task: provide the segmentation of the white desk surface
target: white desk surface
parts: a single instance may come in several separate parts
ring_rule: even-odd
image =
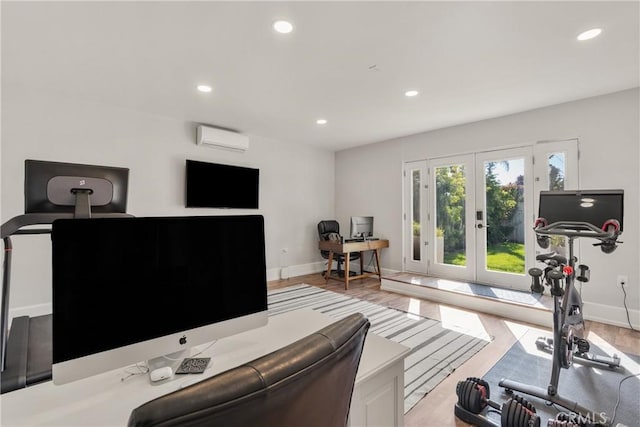
[[[266,326],[219,340],[200,356],[212,358],[210,366],[204,374],[198,375],[176,376],[173,380],[154,385],[149,382],[148,375],[138,375],[122,380],[127,374],[124,368],[56,387],[51,381],[0,395],[0,423],[3,427],[14,426],[126,426],[131,410],[141,404],[267,354],[308,335],[333,322],[333,318],[310,309],[303,309],[270,317]],[[369,333],[366,338],[364,351],[356,379],[356,386],[397,361],[404,358],[410,348]],[[198,348],[207,348],[206,344]]]

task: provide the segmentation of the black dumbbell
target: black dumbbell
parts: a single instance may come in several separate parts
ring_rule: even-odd
[[[485,408],[490,407],[501,412],[501,423],[500,427],[540,427],[540,419],[533,406],[520,396],[515,395],[510,399],[501,405],[491,400],[489,384],[484,380],[470,376],[467,380],[458,382],[456,389],[456,393],[458,397],[458,405],[474,415],[465,417],[465,421],[476,425],[485,426],[498,426],[494,422],[486,417],[481,413]]]
[[[530,269],[529,268],[528,272],[532,279],[531,292],[536,293],[542,294],[544,290],[544,285],[543,287],[541,279],[543,272],[540,268],[534,267]]]
[[[589,281],[590,277],[590,270],[588,266],[583,264],[579,264],[581,265],[578,265],[578,274],[575,280],[585,283]]]
[[[489,384],[485,381],[481,379],[473,377],[469,377],[467,380],[458,382],[456,389],[456,393],[458,397],[458,402],[462,407],[475,414],[478,414],[489,404],[490,392]]]
[[[521,396],[514,396],[502,405],[501,412],[501,427],[540,427],[540,419],[532,405]]]
[[[562,271],[556,270],[558,269],[554,269],[548,272],[546,277],[548,281],[551,285],[550,293],[554,296],[563,296],[564,292],[560,284],[560,280],[564,277]]]

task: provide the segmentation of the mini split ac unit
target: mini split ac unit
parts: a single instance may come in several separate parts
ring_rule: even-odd
[[[217,148],[243,152],[247,150],[249,146],[249,139],[247,136],[237,133],[225,130],[200,125],[197,128],[197,145],[202,145]]]

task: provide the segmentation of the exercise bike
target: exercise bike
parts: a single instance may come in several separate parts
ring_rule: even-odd
[[[531,292],[540,294],[544,293],[544,286],[549,287],[551,295],[561,298],[567,293],[567,301],[563,305],[566,309],[563,325],[562,338],[562,348],[559,366],[567,369],[574,361],[590,362],[597,367],[616,368],[620,367],[620,359],[616,354],[612,357],[601,356],[590,353],[590,343],[583,336],[584,323],[582,315],[582,302],[574,284],[565,284],[573,280],[586,284],[590,278],[590,270],[587,265],[579,264],[576,272],[566,258],[553,252],[536,256],[536,260],[543,263],[547,266],[544,270],[534,267],[528,272],[532,279]],[[549,338],[541,337],[536,340],[536,347],[542,351],[553,354],[554,340]],[[561,285],[564,279],[565,285]]]
[[[592,238],[599,241],[593,246],[599,246],[604,253],[609,254],[613,252],[619,243],[618,238],[622,231],[622,190],[611,190],[594,193],[582,192],[541,192],[540,201],[540,217],[535,222],[534,228],[537,238],[538,245],[545,249],[550,246],[550,236],[563,236],[567,237],[568,258],[555,253],[537,255],[536,259],[546,265],[545,269],[535,268],[528,270],[532,280],[531,290],[535,293],[542,293],[545,286],[549,287],[554,302],[553,317],[553,339],[539,338],[536,344],[538,348],[551,353],[553,362],[550,382],[546,390],[541,388],[507,379],[503,379],[498,383],[509,394],[517,391],[540,398],[565,408],[584,419],[589,419],[593,425],[610,426],[611,422],[604,413],[586,408],[574,401],[558,395],[558,384],[561,369],[569,368],[574,360],[584,362],[601,367],[614,369],[620,367],[620,360],[617,356],[605,357],[589,353],[590,344],[584,337],[584,325],[581,296],[575,286],[575,281],[585,283],[589,281],[590,271],[588,266],[580,265],[576,268],[577,259],[574,255],[573,245],[576,238]],[[577,217],[581,221],[568,221],[560,218],[564,216]],[[551,223],[541,215],[545,211],[553,218]],[[596,204],[599,209],[587,211]],[[600,222],[601,227],[594,225],[596,221]],[[554,196],[565,196],[564,200]],[[606,218],[602,215],[610,215],[615,216]]]

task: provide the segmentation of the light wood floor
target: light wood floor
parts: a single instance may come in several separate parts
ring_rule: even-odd
[[[380,290],[380,285],[376,278],[361,279],[350,283],[350,289],[345,291],[343,283],[331,279],[327,285],[320,273],[269,282],[268,289],[275,289],[304,283],[382,305],[392,307],[442,321],[444,324],[453,317],[464,320],[469,327],[483,328],[488,334],[494,337],[493,341],[454,372],[419,402],[405,417],[405,425],[409,427],[454,426],[468,426],[456,419],[453,412],[453,408],[456,401],[455,389],[457,382],[471,376],[480,377],[486,373],[528,329],[540,329],[539,327],[517,322],[488,314],[480,313]],[[587,321],[586,327],[589,331],[588,338],[596,344],[603,341],[615,347],[618,351],[640,355],[640,332],[618,327]]]

